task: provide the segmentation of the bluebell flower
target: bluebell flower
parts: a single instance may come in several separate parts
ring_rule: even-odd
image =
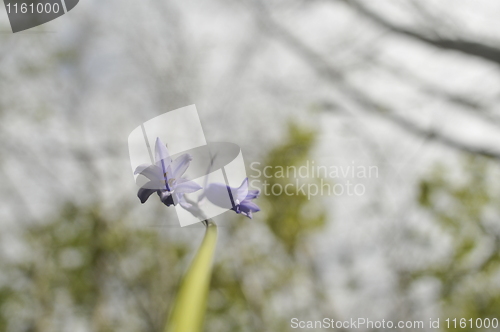
[[[218,206],[228,208],[236,212],[236,213],[244,215],[251,219],[254,212],[260,211],[260,209],[252,200],[258,197],[260,193],[258,190],[248,190],[248,178],[245,178],[239,188],[233,188],[220,183],[213,183],[209,185],[204,194],[210,202]],[[229,195],[231,206],[228,206],[227,199]]]
[[[154,165],[144,164],[137,167],[134,174],[141,174],[150,180],[140,188],[137,195],[141,203],[145,203],[152,194],[156,192],[164,204],[168,206],[180,204],[183,208],[188,208],[192,205],[187,202],[183,194],[195,192],[203,188],[197,184],[182,177],[182,176],[188,168],[193,157],[188,154],[184,154],[173,160],[171,158],[167,148],[158,137],[155,144],[155,161]]]

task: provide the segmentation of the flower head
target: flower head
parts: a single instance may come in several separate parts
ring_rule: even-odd
[[[195,192],[203,188],[199,185],[182,177],[192,160],[192,156],[188,154],[184,154],[173,160],[172,160],[166,147],[158,137],[155,144],[155,163],[152,165],[144,164],[137,167],[134,174],[141,174],[150,180],[140,188],[137,195],[141,203],[145,203],[150,196],[155,192],[157,193],[163,203],[168,206],[179,204],[186,208],[191,206],[186,202],[184,194]]]
[[[207,199],[212,203],[218,206],[229,208],[239,214],[243,214],[252,220],[252,213],[260,211],[260,209],[256,204],[251,201],[256,198],[257,198],[260,192],[257,190],[248,190],[248,178],[245,178],[239,188],[232,188],[220,183],[213,183],[209,185],[205,192]],[[231,202],[231,206],[227,206],[227,197],[229,193]]]

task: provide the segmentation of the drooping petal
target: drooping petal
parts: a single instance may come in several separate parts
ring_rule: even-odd
[[[171,176],[176,179],[179,179],[185,172],[189,166],[193,158],[190,154],[183,154],[174,160],[170,165],[172,174]]]
[[[234,199],[232,203],[229,194],[229,187],[223,184],[219,183],[212,183],[206,189],[204,193],[207,198],[211,203],[220,207],[229,209],[233,208]]]
[[[142,188],[141,187],[138,191],[137,195],[143,205],[147,200],[156,190],[152,189]]]
[[[179,181],[176,186],[175,188],[175,192],[184,194],[185,193],[192,193],[202,189],[202,187],[196,183],[192,181],[184,180],[186,179],[179,179]]]

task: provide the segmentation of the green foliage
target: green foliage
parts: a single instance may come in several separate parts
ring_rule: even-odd
[[[321,201],[311,200],[302,192],[295,192],[295,195],[290,196],[284,195],[271,195],[267,196],[269,210],[267,214],[266,222],[273,233],[285,246],[290,253],[297,249],[298,246],[306,234],[314,231],[324,226],[326,217]],[[273,148],[269,153],[263,164],[266,166],[271,166],[273,170],[278,166],[284,167],[293,166],[298,167],[307,161],[311,156],[311,150],[313,149],[316,138],[316,132],[305,128],[300,127],[294,123],[290,123],[288,138],[284,143]],[[273,178],[266,179],[271,189],[276,184],[283,188],[288,184],[296,185],[291,178],[271,177]]]
[[[460,177],[453,177],[442,165],[435,168],[431,175],[420,181],[419,204],[430,213],[440,225],[443,232],[451,237],[453,251],[446,264],[440,264],[427,270],[416,272],[415,276],[429,275],[438,278],[442,283],[441,297],[443,304],[444,316],[454,318],[497,318],[500,311],[500,287],[495,281],[500,272],[500,233],[491,227],[491,216],[500,216],[500,187],[489,179],[500,176],[498,166],[489,159],[471,156],[465,160],[461,168]]]
[[[179,242],[167,241],[157,230],[144,227],[135,229],[124,225],[120,220],[109,219],[99,206],[80,207],[68,203],[56,219],[43,225],[38,224],[28,227],[24,235],[25,243],[30,254],[27,260],[21,262],[3,263],[2,270],[10,281],[0,289],[0,305],[2,312],[1,318],[14,326],[25,326],[27,330],[46,331],[64,331],[64,326],[59,323],[61,316],[82,320],[87,327],[95,331],[161,331],[169,308],[169,301],[177,285],[181,264],[188,252],[186,246]],[[23,330],[12,327],[12,331]]]

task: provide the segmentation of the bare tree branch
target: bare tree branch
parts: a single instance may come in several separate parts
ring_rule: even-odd
[[[500,65],[500,48],[469,40],[461,39],[456,39],[437,37],[430,37],[409,28],[403,27],[391,22],[358,1],[348,0],[336,0],[342,2],[357,10],[361,14],[387,29],[391,31],[414,39],[433,46],[440,49],[450,50],[460,52],[468,55],[482,58]]]
[[[263,24],[271,36],[284,43],[297,54],[315,70],[318,75],[334,85],[345,95],[350,97],[353,101],[359,105],[361,110],[373,113],[417,136],[431,139],[449,147],[465,152],[483,156],[500,160],[500,151],[496,151],[486,148],[473,146],[459,141],[440,132],[422,127],[396,113],[390,106],[375,100],[370,96],[345,80],[343,73],[333,66],[322,56],[312,49],[286,29],[274,21],[261,2],[257,7],[257,18],[261,24]]]
[[[479,98],[475,99],[465,95],[449,91],[420,77],[414,73],[400,66],[395,65],[395,61],[391,62],[376,61],[374,67],[378,69],[384,70],[394,76],[405,80],[423,93],[429,96],[438,98],[443,101],[460,107],[461,110],[463,110],[487,123],[500,127],[500,117],[492,111],[491,102],[485,102]]]

